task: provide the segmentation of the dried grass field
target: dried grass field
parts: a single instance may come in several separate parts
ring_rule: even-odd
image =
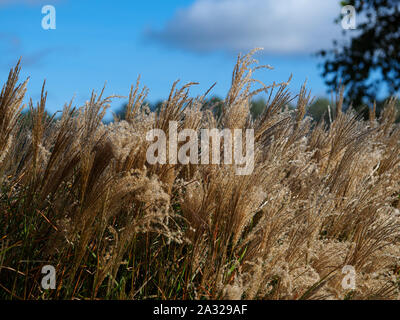
[[[31,100],[29,113],[22,113],[27,83],[19,80],[20,65],[12,70],[0,94],[0,299],[400,299],[400,128],[396,121],[395,99],[388,100],[383,113],[378,117],[371,110],[369,121],[343,106],[343,91],[339,91],[330,113],[330,121],[316,123],[306,116],[311,96],[305,85],[296,96],[289,92],[288,83],[264,85],[253,78],[253,72],[259,67],[250,54],[239,57],[232,76],[232,84],[219,115],[203,107],[206,96],[190,97],[190,83],[180,88],[178,83],[174,83],[169,97],[158,112],[151,112],[144,103],[148,91],[137,82],[130,92],[125,118],[105,124],[102,120],[112,98],[94,94],[84,107],[75,108],[72,103],[65,105],[60,118],[49,117],[45,111],[46,92],[36,106]],[[154,128],[166,130],[170,121],[177,121],[180,129],[254,129],[255,164],[253,174],[237,176],[233,166],[228,164],[166,164],[150,165],[146,160],[146,132]],[[43,265],[53,265],[56,271],[56,289],[44,290],[41,285]],[[248,102],[259,93],[269,97],[263,113],[256,118],[251,117]],[[343,266],[352,266],[356,273],[354,290],[343,287]],[[295,110],[286,107],[295,97],[297,102]]]

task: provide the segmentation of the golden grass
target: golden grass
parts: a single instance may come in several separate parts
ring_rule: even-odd
[[[339,92],[332,122],[315,125],[305,115],[312,98],[304,86],[300,91],[296,110],[285,108],[293,98],[286,82],[267,86],[253,79],[253,71],[258,68],[251,53],[239,58],[232,77],[232,86],[227,95],[220,116],[202,108],[206,95],[193,98],[189,95],[191,82],[178,90],[175,82],[168,99],[157,114],[150,112],[144,104],[148,89],[140,90],[139,80],[131,91],[125,120],[106,124],[101,121],[112,98],[94,94],[86,105],[77,109],[67,104],[59,120],[48,118],[45,113],[46,93],[42,90],[42,98],[35,109],[31,101],[29,120],[20,117],[27,83],[18,84],[19,64],[11,72],[0,96],[0,297],[4,299],[142,299],[149,298],[172,299],[399,299],[400,245],[399,202],[400,184],[400,128],[395,123],[395,99],[389,100],[382,116],[376,120],[373,111],[369,121],[364,121],[351,110],[343,112],[343,89]],[[233,165],[149,165],[146,160],[146,132],[153,128],[167,129],[169,121],[178,121],[180,127],[198,130],[202,128],[255,129],[255,169],[251,175],[237,177]],[[41,266],[52,264],[58,273],[56,290],[42,290]],[[249,111],[250,98],[264,92],[269,98],[264,112],[253,120]],[[357,273],[355,290],[344,289],[342,269],[345,265],[353,266]]]

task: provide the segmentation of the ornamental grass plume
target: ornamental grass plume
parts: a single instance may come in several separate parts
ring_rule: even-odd
[[[93,92],[90,100],[81,107],[73,107],[72,101],[64,106],[61,118],[48,117],[45,112],[46,96],[45,85],[37,106],[30,100],[30,113],[22,113],[27,82],[17,83],[21,64],[12,69],[0,96],[0,298],[7,299],[293,299],[399,299],[400,241],[400,128],[396,122],[396,99],[389,99],[383,112],[378,118],[373,107],[368,122],[343,104],[343,87],[339,91],[329,123],[315,123],[306,115],[313,98],[305,84],[295,97],[287,89],[290,81],[265,85],[254,78],[254,71],[271,67],[258,65],[252,52],[238,58],[233,74],[231,87],[219,113],[204,107],[209,90],[202,96],[190,97],[191,82],[179,88],[179,82],[174,83],[168,98],[157,112],[151,112],[145,102],[148,92],[146,87],[140,89],[140,77],[130,92],[125,119],[105,124],[102,120],[114,96],[108,97]],[[234,164],[148,164],[145,153],[150,145],[145,134],[152,129],[163,129],[167,134],[170,121],[178,122],[178,130],[191,129],[200,135],[200,129],[254,130],[254,169],[252,174],[237,176]],[[54,265],[57,276],[56,289],[47,291],[41,288],[41,267],[45,264]],[[251,115],[249,105],[255,95],[266,95],[264,111],[257,118]],[[352,266],[356,273],[355,288],[343,286],[343,266]],[[297,97],[297,109],[291,109],[287,106]],[[218,149],[223,159],[223,139]],[[174,140],[166,134],[167,145]]]

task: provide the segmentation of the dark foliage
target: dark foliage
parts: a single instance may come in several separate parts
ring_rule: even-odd
[[[352,101],[354,106],[375,100],[379,91],[383,88],[387,88],[389,96],[395,94],[400,89],[400,13],[398,0],[352,0],[350,1],[342,1],[341,5],[353,5],[357,13],[357,29],[344,31],[352,36],[348,42],[344,43],[335,42],[332,50],[322,50],[317,54],[325,59],[322,74],[327,84],[332,90],[336,90],[340,82],[346,87],[348,101]]]

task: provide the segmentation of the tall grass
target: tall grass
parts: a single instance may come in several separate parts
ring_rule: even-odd
[[[203,108],[206,96],[190,97],[191,82],[181,88],[174,82],[169,98],[157,113],[149,112],[144,103],[148,89],[141,89],[139,81],[131,90],[125,120],[106,124],[101,122],[112,98],[93,93],[90,100],[81,109],[66,105],[59,120],[55,121],[45,113],[46,95],[43,87],[42,96],[36,107],[30,102],[29,121],[20,118],[27,83],[18,84],[19,64],[11,71],[0,97],[0,299],[371,299],[399,299],[400,240],[400,128],[395,123],[395,99],[389,100],[383,114],[377,120],[372,112],[370,120],[365,121],[351,110],[343,112],[343,95],[339,94],[329,122],[315,125],[306,114],[311,101],[310,93],[305,87],[294,97],[289,93],[288,82],[266,86],[253,78],[253,73],[258,67],[251,54],[239,57],[232,76],[232,85],[218,115]],[[251,175],[237,176],[233,165],[149,165],[146,160],[146,132],[154,128],[167,129],[169,121],[178,121],[180,128],[206,128],[255,129],[255,169]],[[41,268],[48,263],[56,268],[56,290],[43,290]],[[262,92],[269,98],[263,112],[255,120],[250,116],[249,105],[252,98]],[[356,286],[354,290],[344,288],[342,267],[352,265],[356,271]],[[297,96],[297,109],[285,108]]]

